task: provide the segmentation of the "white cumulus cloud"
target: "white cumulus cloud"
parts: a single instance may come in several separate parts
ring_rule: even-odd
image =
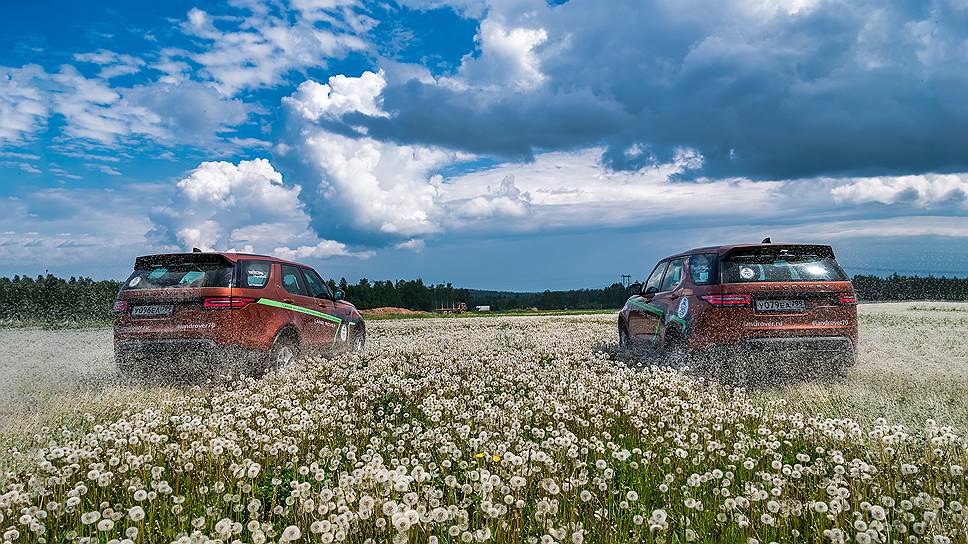
[[[394,236],[407,237],[438,231],[434,216],[437,187],[430,180],[431,174],[435,169],[452,161],[455,154],[436,148],[391,144],[368,138],[355,139],[320,130],[306,138],[304,145],[305,159],[317,171],[319,181],[314,198],[331,202],[338,207],[347,207],[354,227]]]
[[[285,259],[296,260],[301,260],[310,258],[317,259],[324,259],[334,257],[353,257],[366,259],[376,254],[369,250],[357,252],[350,251],[346,244],[332,240],[323,240],[314,245],[300,246],[295,248],[281,247],[274,248],[273,254]]]
[[[469,54],[463,58],[460,73],[466,84],[503,85],[525,90],[533,88],[545,81],[546,77],[541,71],[540,60],[534,50],[548,40],[548,33],[542,28],[508,27],[502,22],[489,17],[481,23],[476,39],[481,51],[480,56],[476,57]]]
[[[205,250],[268,252],[285,258],[320,259],[335,257],[369,257],[371,253],[364,251],[352,251],[343,243],[318,237],[309,230],[309,219],[299,198],[301,187],[284,185],[282,176],[267,159],[242,160],[237,164],[226,162],[204,162],[178,183],[172,200],[168,205],[157,207],[151,211],[153,227],[150,237],[164,246],[181,249],[196,247]]]
[[[896,204],[909,204],[924,208],[945,204],[954,204],[968,208],[968,174],[959,173],[957,174],[930,174],[889,177],[875,177],[855,179],[847,183],[833,188],[831,192],[835,200],[840,203],[859,204],[867,203]]]
[[[387,113],[383,111],[379,98],[386,84],[382,70],[377,73],[366,71],[359,77],[349,77],[342,75],[331,76],[327,85],[310,80],[303,82],[292,96],[283,98],[284,103],[288,104],[305,119],[316,122],[321,118],[337,118],[345,113],[358,112],[366,115],[388,117]]]

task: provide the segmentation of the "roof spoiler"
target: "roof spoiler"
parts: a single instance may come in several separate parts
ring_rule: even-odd
[[[231,266],[235,263],[223,254],[211,253],[191,252],[193,253],[177,253],[150,255],[137,257],[135,261],[135,270],[145,270],[156,267],[169,265],[182,264],[210,264]]]
[[[832,247],[828,245],[816,244],[768,244],[770,245],[750,246],[745,246],[733,247],[721,255],[724,257],[738,253],[750,255],[781,255],[785,253],[795,255],[816,255],[822,257],[835,258]]]

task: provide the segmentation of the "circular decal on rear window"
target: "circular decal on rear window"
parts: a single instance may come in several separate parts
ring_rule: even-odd
[[[139,276],[130,280],[129,285],[130,287],[134,287],[138,285],[141,281],[141,277]]]
[[[682,298],[678,306],[677,313],[677,318],[684,319],[688,313],[688,306],[689,308],[688,298]]]
[[[742,267],[740,270],[740,275],[742,279],[748,280],[753,279],[756,275],[754,269],[747,267]]]

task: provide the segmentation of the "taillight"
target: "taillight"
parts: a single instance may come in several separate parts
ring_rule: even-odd
[[[751,294],[726,294],[724,295],[708,295],[699,297],[716,307],[726,307],[749,306],[751,302]]]
[[[838,297],[839,303],[844,304],[855,304],[858,302],[855,293],[851,292],[842,292],[838,293]]]
[[[123,300],[115,300],[113,307],[113,311],[119,313],[127,311],[129,307],[127,302]]]
[[[205,308],[216,309],[235,309],[242,308],[256,301],[256,298],[242,297],[206,297],[203,301],[203,305]]]

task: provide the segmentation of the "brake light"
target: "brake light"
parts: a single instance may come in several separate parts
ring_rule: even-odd
[[[853,292],[842,292],[838,294],[838,299],[841,304],[855,304],[858,302],[856,296]]]
[[[206,297],[203,301],[203,307],[211,309],[237,309],[242,308],[256,301],[256,298],[242,297]]]
[[[751,294],[726,294],[724,295],[708,295],[699,297],[716,307],[728,307],[749,306],[751,302]]]
[[[127,311],[129,307],[127,302],[123,300],[115,300],[113,307],[113,311],[119,313]]]

